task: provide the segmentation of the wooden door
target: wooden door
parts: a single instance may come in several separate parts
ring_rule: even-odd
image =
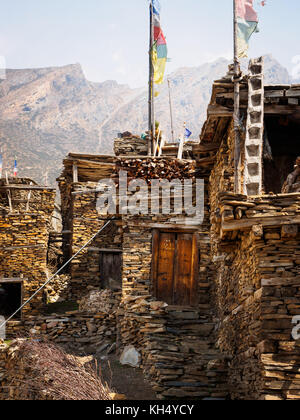
[[[152,268],[154,291],[156,298],[165,302],[171,305],[186,306],[193,306],[197,304],[198,255],[197,244],[197,235],[192,233],[170,232],[166,232],[154,231],[153,238],[153,264]]]
[[[120,253],[100,252],[100,268],[101,284],[102,288],[106,289],[117,290],[122,290],[122,254]]]

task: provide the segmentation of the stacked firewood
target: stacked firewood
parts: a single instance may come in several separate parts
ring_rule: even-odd
[[[180,179],[195,178],[195,162],[175,159],[146,158],[148,159],[118,159],[116,169],[118,175],[120,170],[127,171],[129,178],[136,178],[143,179],[150,182],[153,179],[165,179],[170,181],[174,179]]]

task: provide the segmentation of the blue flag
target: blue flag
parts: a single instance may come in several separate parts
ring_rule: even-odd
[[[14,177],[17,177],[18,175],[18,171],[17,160],[15,157],[14,166]]]
[[[161,8],[159,0],[152,0],[153,10],[154,14],[155,14],[159,16],[160,14]]]
[[[192,132],[186,128],[185,131],[185,138],[189,138],[192,134]]]

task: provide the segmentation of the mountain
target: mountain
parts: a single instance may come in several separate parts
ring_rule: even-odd
[[[93,153],[108,153],[112,151],[113,140],[118,132],[129,131],[140,134],[146,130],[148,123],[147,92],[121,85],[114,81],[107,81],[103,83],[93,83],[86,80],[80,65],[76,64],[57,68],[17,70],[8,70],[6,79],[0,81],[0,143],[3,152],[4,170],[12,170],[14,156],[18,158],[20,176],[27,176],[43,183],[53,184],[61,169],[62,160],[68,152]],[[175,132],[177,136],[181,133],[184,120],[193,134],[193,138],[197,138],[205,121],[207,105],[210,99],[212,82],[226,74],[229,62],[223,58],[196,68],[181,68],[170,75]],[[166,82],[160,89],[160,93],[155,103],[156,118],[160,123],[166,133],[170,133],[169,93]],[[290,77],[286,69],[270,56],[267,56],[265,62],[266,83],[290,83]]]
[[[27,70],[7,70],[7,79],[0,81],[0,143],[3,152],[4,170],[11,170],[15,155],[18,159],[20,176],[28,176],[42,182],[48,181],[53,184],[60,170],[63,157],[70,151],[91,153],[108,152],[110,149],[105,139],[102,139],[102,127],[112,115],[136,96],[141,91],[131,89],[127,86],[119,85],[114,81],[107,81],[103,83],[92,83],[86,80],[80,65],[76,64],[58,68],[51,68]]]
[[[184,122],[186,122],[189,130],[193,132],[193,137],[197,138],[201,131],[201,128],[206,118],[207,106],[210,100],[213,81],[225,75],[228,70],[229,61],[221,58],[212,63],[202,65],[195,68],[182,68],[173,73],[168,77],[171,83],[172,106],[173,110],[174,130],[178,137],[182,132]],[[130,131],[141,133],[147,127],[148,115],[147,95],[145,92],[128,104],[118,112],[107,123],[104,128],[106,138],[121,131]],[[155,114],[156,120],[160,122],[165,132],[170,136],[171,131],[169,101],[169,95],[167,83],[165,82],[155,103]],[[282,83],[287,84],[292,81],[286,69],[270,55],[265,56],[265,84],[271,84]],[[246,64],[244,61],[242,70],[246,71]]]

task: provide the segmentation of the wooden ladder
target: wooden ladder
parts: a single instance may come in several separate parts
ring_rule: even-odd
[[[248,96],[248,105],[246,131],[245,148],[245,160],[244,183],[244,193],[249,196],[258,195],[262,194],[262,179],[263,165],[262,161],[263,149],[264,123],[264,61],[263,57],[256,59],[250,60],[249,67]]]

